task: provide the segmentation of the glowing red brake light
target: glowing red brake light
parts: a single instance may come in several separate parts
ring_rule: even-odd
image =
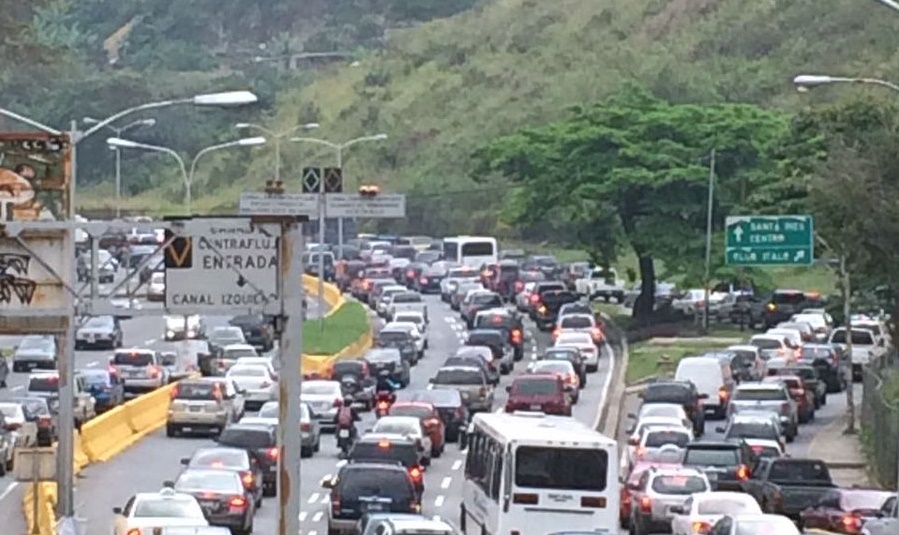
[[[601,329],[597,327],[593,327],[592,329],[591,327],[591,335],[594,340],[598,340],[602,338],[603,334]]]
[[[421,469],[416,466],[412,466],[414,467],[410,468],[409,473],[413,481],[417,482],[421,480],[423,474]]]
[[[378,409],[381,410],[387,410],[389,407],[389,403],[386,401],[382,401],[378,402]]]
[[[233,496],[229,501],[229,507],[232,508],[239,508],[237,509],[243,508],[247,506],[247,501],[244,497],[238,496]]]
[[[522,333],[519,329],[515,329],[510,332],[512,333],[511,334],[512,342],[517,344],[521,342],[522,340]]]
[[[643,513],[651,513],[652,509],[652,504],[651,499],[647,496],[642,496],[639,503],[640,504],[640,508]]]
[[[380,440],[378,443],[378,447],[381,449],[389,449],[391,445],[389,441],[390,440]]]
[[[341,407],[342,405],[342,401],[340,398],[336,398],[333,403],[332,406],[335,407]]]
[[[540,296],[537,294],[532,294],[529,299],[530,303],[533,305],[537,305],[540,301]]]
[[[861,518],[851,514],[847,514],[841,518],[840,524],[845,528],[847,532],[851,533],[855,533],[860,530],[862,525]]]
[[[179,394],[179,388],[177,384],[171,389],[170,393],[170,397],[173,399],[177,398]]]
[[[301,431],[308,432],[310,432],[312,429],[311,423],[307,422],[303,422],[305,423],[301,423]]]
[[[277,460],[279,457],[279,452],[278,448],[274,447],[266,449],[266,455],[272,460]]]
[[[516,292],[520,292],[523,290],[524,286],[524,284],[520,281],[516,281],[514,287]]]
[[[552,331],[552,335],[551,335],[554,341],[558,337],[561,331],[561,329],[560,328],[556,328]]]
[[[254,477],[252,473],[247,472],[242,475],[241,480],[245,487],[246,488],[250,488],[253,486],[254,482]]]
[[[750,473],[749,468],[745,465],[740,465],[737,470],[736,473],[738,480],[743,481],[749,479]]]
[[[413,270],[408,270],[406,274],[408,278],[414,278],[415,276],[415,271]]]
[[[694,521],[692,524],[692,529],[694,534],[701,535],[705,535],[709,532],[711,528],[711,523],[704,521]]]
[[[423,276],[419,279],[421,284],[424,284],[422,285],[428,284],[429,280],[427,277]]]

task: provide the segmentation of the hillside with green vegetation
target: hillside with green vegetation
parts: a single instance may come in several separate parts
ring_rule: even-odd
[[[309,86],[280,94],[273,124],[291,126],[311,108],[322,127],[316,135],[338,140],[384,131],[391,136],[385,144],[355,147],[346,159],[346,174],[351,180],[376,182],[388,189],[410,192],[408,226],[426,232],[506,230],[497,221],[506,183],[493,176],[486,184],[476,185],[472,179],[476,164],[471,154],[494,137],[566,116],[571,106],[589,104],[617,91],[628,81],[637,81],[655,96],[676,103],[747,102],[790,110],[847,95],[847,88],[817,90],[814,94],[799,95],[789,81],[800,72],[884,75],[899,71],[894,13],[870,0],[813,0],[744,2],[737,0],[561,0],[550,2],[531,0],[487,0],[459,16],[392,33],[385,49],[363,57],[353,66],[328,71]],[[239,190],[271,173],[271,153],[259,151],[245,178],[230,187],[216,188],[204,202],[207,208],[227,207]],[[285,167],[295,178],[304,163],[332,160],[318,151],[297,147],[285,151]]]

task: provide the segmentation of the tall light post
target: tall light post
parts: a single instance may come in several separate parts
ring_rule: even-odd
[[[343,151],[352,146],[359,143],[373,141],[382,141],[388,138],[387,134],[380,133],[373,135],[359,137],[343,143],[337,143],[318,138],[298,137],[291,138],[292,142],[317,144],[327,147],[335,151],[337,168],[342,170],[343,162]],[[325,200],[325,182],[322,176],[319,186],[319,244],[323,245],[325,241],[325,223],[326,219]],[[324,310],[324,255],[319,250],[318,259],[318,284],[319,310]],[[338,258],[343,259],[343,218],[338,218]],[[319,326],[323,330],[324,322],[324,315],[320,313]]]
[[[711,278],[711,258],[712,236],[713,214],[714,189],[716,166],[716,150],[713,148],[710,153],[708,186],[707,215],[706,228],[704,288],[704,303],[702,321],[702,329],[704,334],[708,333],[709,325],[710,292]]]
[[[167,154],[175,158],[179,165],[185,190],[184,204],[188,216],[192,215],[192,185],[198,161],[206,154],[218,150],[236,147],[251,147],[266,144],[266,137],[251,137],[214,145],[202,149],[195,155],[190,164],[189,172],[184,160],[178,152],[172,149],[165,147],[141,143],[119,138],[110,138],[106,140],[110,147],[120,149],[127,148],[144,150],[163,153]]]
[[[295,133],[300,130],[313,130],[321,126],[317,123],[309,123],[298,125],[285,131],[276,132],[260,125],[249,123],[237,123],[234,128],[245,130],[255,130],[265,134],[268,139],[272,140],[274,147],[275,157],[274,178],[275,182],[281,182],[281,140],[285,137]]]
[[[115,216],[117,220],[121,217],[121,150],[116,147],[111,147],[115,153],[115,193],[116,197]],[[156,122],[155,118],[148,118],[134,121],[122,127],[117,127],[110,125],[105,126],[116,134],[116,138],[121,138],[124,133],[134,128],[155,126]],[[83,122],[89,125],[97,124],[101,121],[90,117],[84,117]]]
[[[899,93],[899,85],[881,79],[862,77],[838,77],[826,75],[799,75],[794,77],[793,82],[799,90],[807,91],[811,88],[823,85],[844,83],[853,84],[875,85],[888,88]]]

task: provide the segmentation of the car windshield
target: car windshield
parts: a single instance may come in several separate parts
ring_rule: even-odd
[[[680,404],[690,403],[692,400],[691,390],[688,386],[671,384],[667,385],[658,384],[651,385],[643,392],[643,401],[648,403],[659,402],[674,402]]]
[[[239,477],[235,473],[227,471],[208,471],[198,472],[186,471],[179,476],[175,484],[175,489],[182,492],[205,491],[219,493],[230,493],[239,494],[243,491]]]
[[[201,382],[182,382],[178,384],[174,394],[175,399],[192,400],[209,400],[214,398],[214,384],[210,382],[199,383]]]
[[[266,377],[268,374],[266,368],[259,366],[235,366],[228,370],[227,376],[232,377],[232,376],[241,377]]]
[[[317,384],[303,383],[301,387],[301,394],[310,395],[334,395],[336,396],[340,394],[340,389],[339,385],[325,384]]]
[[[40,351],[52,352],[54,344],[52,339],[43,337],[24,337],[21,341],[18,347],[19,350]]]
[[[534,366],[534,373],[549,374],[565,374],[572,373],[573,370],[570,364],[566,361],[541,361]]]
[[[697,511],[699,515],[736,515],[746,513],[750,514],[758,512],[758,507],[754,505],[751,501],[738,500],[725,498],[717,498],[713,499],[704,499],[698,504]]]
[[[50,413],[46,400],[39,398],[17,398],[15,401],[23,406],[27,413],[37,415],[49,415]]]
[[[46,377],[32,377],[29,382],[28,390],[32,392],[57,392],[59,387],[59,378],[54,375],[49,375]]]
[[[537,380],[518,380],[513,382],[511,392],[516,395],[531,396],[550,396],[555,395],[559,392],[558,383],[555,379],[550,380],[539,379]]]
[[[151,353],[143,352],[117,352],[114,357],[113,363],[117,365],[123,365],[139,367],[143,367],[151,365],[153,362],[153,356]]]
[[[194,498],[174,498],[172,499],[146,499],[140,500],[136,503],[131,516],[137,518],[145,517],[168,518],[204,518],[202,511]]]
[[[787,398],[787,393],[780,389],[758,389],[760,388],[750,389],[739,388],[734,392],[733,399],[735,401],[785,401]]]
[[[690,495],[708,490],[708,485],[705,479],[696,475],[663,475],[654,478],[651,486],[654,491],[661,494],[672,495]]]
[[[783,345],[781,339],[771,338],[758,338],[754,337],[750,340],[750,344],[760,349],[780,349]]]
[[[384,434],[411,435],[415,435],[419,434],[418,424],[414,424],[406,421],[398,421],[393,419],[383,418],[378,420],[372,430],[373,433]]]
[[[429,407],[416,405],[401,405],[395,404],[390,409],[389,414],[393,416],[408,416],[423,419],[427,417],[431,414],[431,410]]]
[[[265,430],[245,429],[230,427],[226,427],[219,437],[218,444],[243,448],[251,448],[255,449],[266,448],[274,445],[271,433]]]
[[[684,458],[684,465],[709,466],[720,466],[725,467],[740,465],[738,450],[734,448],[688,448]]]
[[[852,329],[852,343],[858,345],[874,345],[873,335],[870,331],[864,330],[858,330]],[[846,331],[845,329],[840,329],[833,332],[831,340],[831,343],[846,344],[847,340]]]
[[[88,385],[108,386],[110,383],[110,377],[108,372],[101,370],[84,370],[80,373]]]
[[[258,418],[279,418],[279,407],[277,402],[266,402],[260,409],[258,413]]]
[[[560,326],[563,329],[583,329],[593,327],[593,322],[591,318],[578,316],[567,316],[562,318]]]
[[[730,427],[727,434],[727,438],[753,438],[777,440],[779,437],[778,429],[769,423],[761,421],[751,421],[749,422],[734,422]]]
[[[112,329],[114,324],[114,319],[110,316],[101,316],[99,317],[92,317],[84,324],[83,328],[107,328]]]
[[[658,448],[668,444],[672,444],[682,448],[690,442],[691,438],[687,433],[672,431],[649,431],[644,441],[644,446],[648,448]]]
[[[438,384],[453,385],[458,385],[483,384],[483,375],[481,371],[474,369],[440,369],[434,378],[434,383]]]

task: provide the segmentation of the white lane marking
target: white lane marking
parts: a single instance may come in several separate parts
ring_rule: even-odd
[[[612,377],[614,374],[614,354],[606,343],[604,346],[605,352],[609,362],[609,367],[606,378],[604,382],[598,406],[599,407],[593,427],[595,429],[598,427],[603,408],[605,404]]]
[[[321,500],[320,501],[321,504],[328,504],[330,501],[330,497],[328,494],[324,494],[326,495],[323,495]]]
[[[151,345],[157,342],[157,339],[151,339],[144,341],[145,342],[141,345]]]
[[[309,531],[307,535],[317,535],[317,531],[313,530],[311,531]]]
[[[309,512],[303,511],[299,513],[299,520],[300,522],[304,522]]]
[[[438,515],[434,515],[432,518],[432,520],[436,521],[440,521],[441,519],[442,518]]]
[[[322,511],[318,511],[313,515],[312,520],[314,522],[318,522],[322,519],[323,513]]]
[[[311,503],[309,504],[315,503],[318,501],[320,494],[316,492],[311,494],[309,498],[307,503]]]
[[[434,505],[439,508],[443,506],[445,499],[444,495],[439,495],[435,500]]]
[[[450,486],[452,482],[452,477],[446,476],[448,477],[444,477],[441,483],[441,488],[444,489],[448,489]]]
[[[2,501],[18,486],[18,482],[13,481],[9,483],[5,490],[1,493],[0,494],[0,501]]]
[[[451,468],[451,470],[456,471],[462,466],[462,460],[460,459],[461,460],[456,460],[453,464]]]
[[[85,365],[88,367],[94,367],[99,366],[99,362],[97,361],[92,361],[88,363]]]
[[[18,385],[10,388],[11,391],[19,391],[24,389],[24,386],[22,385]]]

